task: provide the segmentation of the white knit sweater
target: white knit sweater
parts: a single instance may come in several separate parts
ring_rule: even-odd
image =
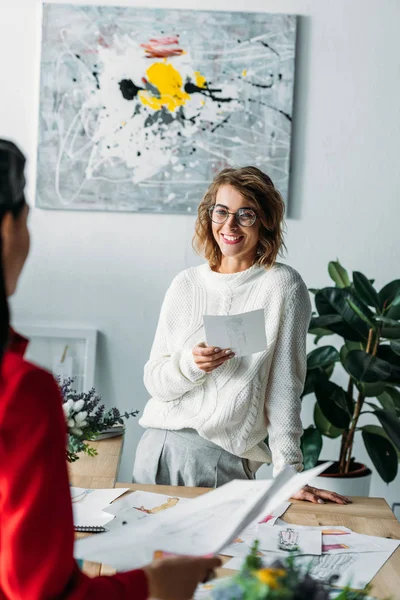
[[[306,337],[311,311],[308,291],[299,274],[288,266],[278,263],[269,270],[255,265],[245,271],[232,274],[222,274],[212,271],[207,264],[181,272],[173,281],[165,297],[149,361],[145,366],[144,383],[152,397],[148,402],[139,423],[144,427],[178,430],[184,428],[193,428],[202,436],[233,454],[253,461],[274,463],[274,475],[287,465],[294,465],[297,470],[302,470],[302,455],[299,442],[302,432],[300,416],[301,402],[300,398],[306,373]],[[192,349],[196,344],[206,341],[203,325],[203,315],[232,315],[260,308],[264,308],[267,345],[266,351],[228,361],[208,375],[194,364]],[[264,442],[268,434],[269,450]]]

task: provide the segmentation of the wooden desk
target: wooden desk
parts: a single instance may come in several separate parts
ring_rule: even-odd
[[[114,488],[118,473],[122,452],[124,435],[95,442],[90,442],[90,446],[96,448],[99,455],[92,457],[80,452],[80,458],[76,462],[69,464],[69,474],[70,484],[75,487],[92,488]]]
[[[396,519],[385,500],[380,498],[353,497],[353,505],[344,505],[328,504],[322,505],[293,500],[292,504],[282,517],[286,522],[301,525],[340,525],[348,527],[357,532],[396,539],[400,539],[400,524]],[[390,597],[394,600],[400,598],[400,547],[390,558],[372,581],[372,595],[381,599]],[[167,486],[160,486],[118,483],[116,487],[129,487],[132,491],[140,490],[163,494],[194,498],[209,491],[205,488],[198,488]],[[110,574],[114,571],[103,565],[90,564],[89,574]],[[218,570],[218,576],[226,576],[234,572],[222,568]],[[225,563],[229,558],[222,557]]]

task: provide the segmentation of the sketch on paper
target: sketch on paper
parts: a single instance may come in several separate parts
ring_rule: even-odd
[[[138,507],[134,506],[133,508],[136,510],[143,512],[147,514],[156,514],[160,512],[164,512],[164,511],[174,507],[178,504],[180,499],[177,497],[169,497],[171,498],[167,498],[166,502],[152,508],[146,508],[143,506]]]
[[[299,540],[299,532],[294,531],[295,530],[291,528],[283,529],[278,532],[278,539],[277,548],[280,550],[289,552],[296,551],[300,551]]]
[[[291,15],[259,13],[149,9],[129,7],[44,4],[43,17],[37,185],[37,206],[50,209],[67,209],[188,213],[195,211],[203,193],[214,175],[226,166],[255,165],[268,173],[285,198],[288,189],[294,73],[296,18]]]

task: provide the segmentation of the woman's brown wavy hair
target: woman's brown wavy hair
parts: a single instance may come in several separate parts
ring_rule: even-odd
[[[274,264],[277,257],[285,247],[283,238],[284,216],[284,203],[280,194],[274,185],[270,177],[254,166],[248,166],[240,168],[225,168],[213,180],[199,205],[193,240],[193,248],[197,253],[206,258],[211,268],[219,267],[221,262],[221,252],[212,232],[212,224],[209,214],[209,208],[215,204],[218,190],[222,185],[229,185],[233,187],[247,200],[251,201],[255,206],[261,222],[259,243],[255,263],[267,268]]]

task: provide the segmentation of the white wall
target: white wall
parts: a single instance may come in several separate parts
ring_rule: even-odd
[[[398,226],[400,214],[398,195],[400,184],[400,56],[398,50],[398,24],[400,20],[400,5],[397,0],[238,0],[177,0],[152,2],[148,0],[142,5],[162,7],[245,10],[295,13],[301,15],[299,36],[293,141],[292,179],[287,238],[288,262],[300,271],[309,287],[328,285],[327,262],[338,257],[351,270],[359,270],[375,278],[378,286],[399,277]],[[34,323],[53,322],[96,327],[101,333],[98,356],[96,383],[106,402],[124,409],[143,408],[147,395],[142,383],[142,369],[148,355],[163,294],[175,273],[200,261],[193,254],[190,247],[194,217],[78,212],[50,212],[34,209],[31,213],[32,252],[13,304],[14,318]],[[37,119],[39,42],[39,4],[31,0],[15,0],[0,3],[0,134],[17,140],[29,157],[29,196],[33,204]],[[129,481],[135,448],[141,432],[136,423],[130,423],[119,479]],[[388,488],[375,477],[372,494],[385,495],[390,503],[400,496],[400,478]],[[311,399],[305,399],[305,425],[311,423]],[[358,459],[369,461],[359,443],[356,451]],[[329,447],[324,450],[325,457],[333,456]]]

